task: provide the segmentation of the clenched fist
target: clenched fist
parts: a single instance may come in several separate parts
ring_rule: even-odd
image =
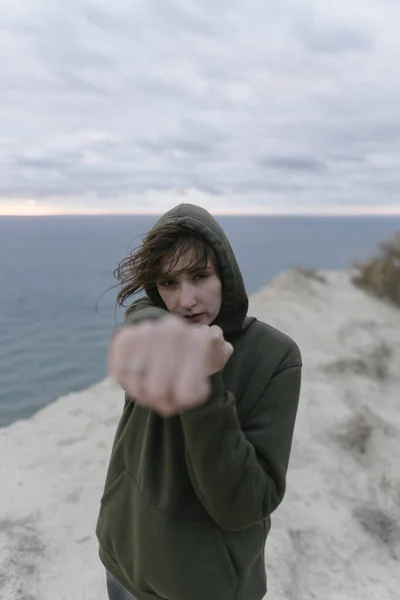
[[[112,340],[109,355],[109,370],[111,375],[137,403],[148,407],[165,417],[173,415],[201,404],[207,400],[210,390],[209,377],[223,368],[233,352],[233,346],[225,341],[222,330],[217,326],[197,326],[188,324],[176,316],[169,315],[160,319],[122,327]]]

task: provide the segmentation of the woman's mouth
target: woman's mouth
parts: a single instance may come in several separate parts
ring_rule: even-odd
[[[199,323],[204,313],[199,313],[191,315],[186,315],[185,318],[188,322],[193,323]]]

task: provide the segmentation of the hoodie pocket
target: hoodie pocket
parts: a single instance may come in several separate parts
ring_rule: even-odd
[[[191,521],[172,518],[161,512],[156,505],[143,498],[135,481],[128,472],[124,471],[107,489],[102,499],[97,531],[98,538],[102,548],[108,556],[118,564],[132,588],[142,592],[176,600],[205,600],[232,600],[237,586],[237,576],[221,532],[212,521]]]

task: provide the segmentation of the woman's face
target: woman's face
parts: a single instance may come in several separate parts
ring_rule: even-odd
[[[173,257],[161,266],[165,277],[161,276],[157,283],[157,290],[168,311],[184,318],[189,322],[194,324],[211,325],[217,317],[220,311],[222,303],[222,283],[210,258],[206,268],[196,271],[189,267],[193,262],[193,251],[188,250],[175,261]],[[174,273],[170,271],[171,264],[174,266]],[[174,276],[175,272],[180,274]]]

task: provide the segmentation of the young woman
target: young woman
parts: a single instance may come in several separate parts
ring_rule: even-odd
[[[121,287],[118,299],[121,305],[139,291],[147,293],[127,307],[125,325],[117,331],[110,343],[110,373],[126,392],[125,407],[116,432],[97,527],[100,557],[107,572],[109,600],[262,600],[267,590],[264,550],[273,512],[283,499],[300,391],[302,361],[298,346],[287,335],[248,315],[248,299],[240,270],[226,235],[214,218],[202,208],[184,203],[166,213],[149,232],[139,250],[121,262],[118,271]]]

